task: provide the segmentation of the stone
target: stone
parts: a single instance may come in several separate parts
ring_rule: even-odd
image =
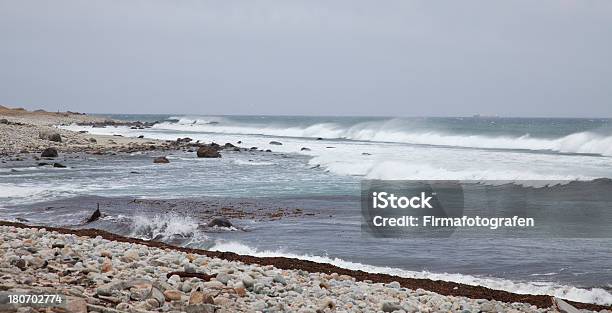
[[[117,310],[124,311],[130,311],[132,307],[129,303],[119,303],[116,307]]]
[[[104,273],[108,272],[112,270],[112,263],[110,259],[106,258],[105,258],[101,266],[101,271]]]
[[[224,284],[225,285],[227,285],[229,280],[230,280],[230,276],[228,274],[224,273],[220,273],[215,276],[216,280]]]
[[[25,271],[27,267],[26,265],[26,261],[23,259],[19,259],[15,261],[13,265],[23,271]]]
[[[165,302],[165,296],[158,288],[154,287],[152,287],[151,292],[149,296],[149,300],[154,300],[159,304],[155,307],[158,307]]]
[[[220,158],[221,154],[214,148],[210,146],[203,146],[198,149],[196,153],[198,158]]]
[[[53,158],[58,157],[58,152],[55,148],[49,147],[51,148],[47,148],[41,153],[41,157],[49,158]]]
[[[242,282],[245,287],[246,288],[248,289],[253,287],[255,283],[254,279],[249,276],[245,276],[242,278]]]
[[[123,254],[123,258],[128,261],[131,262],[137,261],[139,258],[140,257],[137,251],[133,249],[131,250],[129,250]]]
[[[382,303],[382,308],[381,308],[383,312],[392,312],[396,311],[403,310],[403,307],[400,305],[396,303],[386,301]]]
[[[218,217],[220,218],[214,218],[208,223],[208,227],[223,227],[228,228],[233,226],[231,222],[226,218],[222,217]]]
[[[130,299],[138,301],[142,301],[150,297],[153,289],[152,285],[148,284],[136,284],[129,289],[130,293]]]
[[[166,164],[171,162],[164,156],[161,156],[159,157],[154,158],[153,163],[160,164]]]
[[[72,313],[86,313],[88,312],[87,307],[87,303],[85,299],[76,297],[73,297],[69,296],[71,297],[66,297],[66,311]]]
[[[275,276],[274,275],[273,282],[279,283],[283,285],[287,285],[287,283],[285,279],[282,275],[279,274]]]
[[[264,311],[266,307],[266,305],[264,301],[260,300],[256,302],[255,302],[252,307],[254,311]]]
[[[214,304],[214,300],[212,296],[201,291],[195,291],[191,293],[188,303],[191,304],[201,304],[203,303]]]
[[[0,124],[9,124],[9,121],[8,120],[3,118],[4,119],[0,119]]]
[[[303,147],[299,150],[302,151],[311,151],[311,149],[306,147]]]
[[[56,168],[66,168],[66,166],[60,163],[55,162],[54,164],[53,162],[53,167]]]
[[[62,142],[62,140],[61,136],[58,132],[52,131],[41,131],[39,134],[39,138],[45,140],[56,142]]]
[[[270,141],[269,144],[272,145],[282,145],[282,143],[277,141]]]
[[[191,304],[184,307],[183,310],[186,313],[215,313],[216,307],[212,304]]]
[[[244,287],[235,287],[234,290],[237,296],[242,297],[246,296],[247,291],[246,290]]]
[[[163,293],[165,297],[166,301],[177,301],[181,300],[181,296],[182,296],[181,292],[177,290],[167,290],[163,292]]]
[[[329,309],[333,311],[336,307],[336,305],[334,301],[330,298],[324,298],[319,304],[319,308],[322,310]]]
[[[401,286],[399,282],[395,281],[392,282],[386,285],[389,287],[394,289],[398,289],[402,287]]]
[[[188,273],[196,273],[196,268],[194,264],[190,263],[185,263],[183,267],[184,271]]]

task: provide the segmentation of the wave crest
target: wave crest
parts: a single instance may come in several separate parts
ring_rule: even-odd
[[[337,123],[318,123],[305,126],[294,126],[267,124],[241,123],[222,118],[212,117],[197,118],[183,117],[177,122],[166,122],[155,125],[154,128],[172,130],[232,134],[273,136],[281,137],[344,139],[362,141],[399,143],[471,148],[548,151],[566,153],[598,154],[612,156],[612,136],[604,135],[589,131],[579,132],[556,138],[533,137],[529,133],[518,136],[505,135],[495,136],[483,134],[455,134],[441,130],[428,130],[417,127],[413,128],[410,124],[398,119],[379,121],[362,122],[351,125],[344,125]]]

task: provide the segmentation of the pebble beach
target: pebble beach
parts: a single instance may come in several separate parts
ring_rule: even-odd
[[[3,292],[11,294],[33,293],[58,294],[67,296],[67,303],[53,309],[3,304],[2,312],[47,312],[51,310],[74,312],[301,312],[557,312],[551,308],[540,308],[527,303],[506,303],[498,301],[441,295],[421,289],[414,290],[403,288],[396,282],[386,283],[359,282],[347,275],[312,273],[300,270],[282,270],[269,265],[261,266],[135,244],[111,241],[98,237],[93,238],[38,229],[0,226],[0,283]]]

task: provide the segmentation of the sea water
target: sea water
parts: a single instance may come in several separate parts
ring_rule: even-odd
[[[11,163],[0,168],[0,215],[3,219],[21,217],[37,223],[71,225],[87,214],[78,209],[79,205],[91,208],[95,201],[91,197],[166,199],[197,198],[212,201],[216,199],[254,199],[270,207],[300,208],[317,213],[314,217],[282,219],[278,221],[236,221],[244,230],[200,234],[198,225],[207,223],[197,219],[198,207],[170,213],[152,208],[145,212],[135,211],[128,206],[109,206],[107,219],[95,226],[128,235],[146,238],[168,238],[178,234],[186,238],[185,245],[262,256],[288,256],[335,264],[344,267],[404,276],[448,280],[522,293],[550,294],[573,300],[611,304],[612,242],[602,239],[543,240],[539,241],[517,238],[504,240],[470,239],[402,240],[364,237],[360,231],[359,191],[361,179],[559,180],[592,180],[598,178],[612,178],[612,120],[601,119],[446,118],[322,117],[121,115],[108,117],[131,120],[160,121],[151,128],[61,126],[73,130],[86,130],[92,133],[173,140],[186,137],[203,142],[231,143],[273,152],[241,152],[225,151],[220,159],[201,159],[188,152],[174,152],[167,156],[171,162],[162,166],[151,163],[151,155],[93,156],[63,160],[67,169],[46,168]]]

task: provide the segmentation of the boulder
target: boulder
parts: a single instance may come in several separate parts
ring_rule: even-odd
[[[0,119],[0,124],[9,124],[9,121],[6,119]]]
[[[222,217],[218,218],[215,218],[208,223],[208,227],[212,227],[216,226],[219,227],[223,227],[228,228],[233,226],[231,222],[226,218]]]
[[[89,142],[93,143],[97,143],[97,140],[96,139],[92,137],[93,138],[89,138]]]
[[[303,147],[299,150],[302,151],[311,151],[311,149],[306,147]]]
[[[39,134],[39,138],[45,140],[47,140],[55,142],[62,142],[62,140],[61,136],[58,132],[52,131],[41,131]]]
[[[55,162],[53,165],[54,168],[66,168],[66,166],[60,163]]]
[[[163,164],[170,163],[170,161],[164,156],[160,156],[162,157],[158,157],[154,158],[153,163]]]
[[[56,149],[51,147],[46,149],[41,153],[41,157],[53,158],[58,157],[58,153]]]
[[[269,144],[274,145],[282,145],[282,143],[277,141],[270,141]]]
[[[217,158],[221,157],[221,155],[214,147],[210,146],[201,146],[197,151],[197,157],[202,158]]]

